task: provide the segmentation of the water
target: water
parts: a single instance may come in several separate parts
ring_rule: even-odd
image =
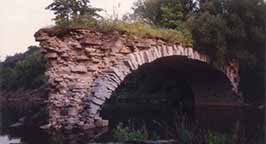
[[[264,115],[263,111],[255,108],[219,107],[196,107],[195,113],[192,119],[199,126],[216,132],[225,133],[229,133],[233,130],[237,123],[239,123],[239,125],[245,132],[246,137],[252,138],[258,135],[259,129],[261,130],[264,125]],[[0,119],[0,144],[17,144],[21,143],[26,144],[88,144],[91,140],[87,134],[81,132],[59,133],[50,134],[37,128],[28,127],[26,128],[10,128],[9,125],[13,124],[23,114],[17,113],[12,108],[6,109],[2,104]],[[157,104],[155,105],[148,105],[144,104],[134,105],[122,104],[115,107],[110,107],[106,110],[102,112],[103,117],[110,120],[110,127],[115,127],[119,122],[123,122],[126,124],[133,121],[136,126],[137,127],[141,127],[144,123],[148,129],[155,132],[161,132],[157,130],[158,126],[154,122],[158,122],[171,125],[175,116],[175,110],[164,105]]]

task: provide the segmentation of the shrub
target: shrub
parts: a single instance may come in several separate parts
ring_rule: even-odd
[[[136,130],[133,128],[125,127],[124,128],[122,123],[119,123],[115,129],[113,131],[113,136],[114,140],[119,141],[124,141],[141,140],[145,140],[145,137],[144,130]]]
[[[208,137],[208,144],[227,144],[227,137],[224,135],[216,133],[214,133],[210,131],[209,130]]]

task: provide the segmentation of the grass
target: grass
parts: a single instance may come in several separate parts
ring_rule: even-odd
[[[141,125],[137,126],[136,120],[130,121],[127,123],[118,123],[112,131],[112,136],[113,140],[120,142],[130,141],[134,140],[139,141],[158,140],[162,139],[167,140],[175,140],[179,144],[264,144],[263,136],[264,132],[263,131],[263,127],[257,128],[254,134],[247,134],[245,128],[240,128],[239,120],[232,129],[231,132],[223,133],[205,128],[201,126],[196,122],[192,120],[185,115],[176,115],[176,119],[174,125],[170,124],[166,122],[161,122],[153,121],[154,126],[150,127],[148,123]]]
[[[115,20],[95,20],[81,19],[77,19],[65,24],[58,25],[54,28],[59,29],[60,32],[67,30],[65,29],[74,28],[89,28],[94,29],[100,32],[105,33],[116,31],[127,34],[129,36],[143,38],[158,38],[170,43],[182,43],[183,45],[191,47],[192,45],[192,39],[191,34],[187,32],[183,32],[172,29],[161,28],[142,22],[126,22]]]

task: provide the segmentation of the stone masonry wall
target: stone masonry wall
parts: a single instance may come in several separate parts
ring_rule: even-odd
[[[158,38],[141,38],[133,37],[121,32],[115,31],[107,33],[103,33],[90,29],[67,29],[59,31],[52,28],[50,29],[42,29],[35,34],[36,40],[40,42],[43,54],[48,58],[49,63],[49,67],[46,74],[49,78],[49,112],[50,116],[49,120],[52,128],[59,129],[71,129],[75,128],[88,129],[99,127],[104,127],[108,125],[108,121],[104,120],[99,116],[99,112],[106,99],[110,98],[111,94],[123,80],[126,76],[143,64],[151,62],[159,58],[170,56],[185,56],[188,58],[208,63],[209,61],[207,56],[199,53],[191,48],[187,48],[179,44],[168,43]],[[232,90],[238,94],[239,75],[238,77],[238,63],[230,63],[221,69],[232,83]]]

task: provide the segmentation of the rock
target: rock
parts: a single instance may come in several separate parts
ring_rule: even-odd
[[[53,81],[57,82],[61,82],[65,79],[61,78],[55,78],[55,80]]]
[[[86,38],[81,41],[81,45],[92,45],[93,47],[93,45],[97,46],[98,45],[102,45],[101,41],[94,39],[90,38]]]
[[[72,125],[68,125],[64,128],[67,130],[72,130],[73,128],[73,126]]]
[[[97,57],[104,57],[106,55],[103,53],[96,52],[92,52],[91,51],[90,56]]]
[[[62,58],[66,58],[70,56],[66,53],[62,53],[61,56]]]
[[[75,89],[84,89],[88,87],[89,86],[85,83],[78,83],[74,85],[73,88]],[[81,90],[79,90],[79,91],[80,91]]]
[[[92,57],[91,60],[94,64],[97,64],[101,62],[101,60],[97,58]]]
[[[82,128],[87,129],[92,129],[96,127],[93,123],[88,123],[90,124],[84,124],[84,127]]]
[[[85,48],[85,51],[89,53],[91,52],[95,52],[97,50],[93,48],[88,47],[90,48]]]
[[[89,66],[88,69],[89,72],[94,72],[98,70],[98,66],[96,65],[91,65],[93,66]]]
[[[122,39],[117,39],[119,40],[108,42],[106,42],[102,49],[109,49],[113,52],[115,53],[119,52],[120,49],[124,46],[122,41],[120,40]]]
[[[105,100],[95,97],[93,97],[91,101],[96,104],[101,106],[105,101]]]
[[[257,107],[259,108],[257,109],[262,109],[260,110],[264,109],[264,105],[261,105]]]
[[[83,66],[72,66],[71,71],[75,73],[86,73],[87,71],[87,67]]]
[[[79,56],[78,55],[77,60],[82,61],[86,61],[90,59],[88,57],[83,55],[84,56]]]
[[[58,57],[57,53],[47,53],[46,56],[48,59],[54,59]]]
[[[44,41],[49,39],[50,37],[45,33],[41,33],[37,36],[38,35],[35,35],[36,41]]]
[[[69,41],[68,44],[74,48],[79,49],[83,48],[81,47],[83,46],[79,45],[81,44],[75,41]]]
[[[137,43],[135,46],[138,48],[142,49],[146,49],[150,48],[150,45],[142,43]]]
[[[90,103],[90,106],[89,111],[91,114],[95,114],[100,110],[100,106],[97,105],[93,103]]]
[[[96,120],[95,122],[95,126],[99,128],[106,127],[109,125],[109,121],[107,120]]]
[[[18,121],[22,123],[24,123],[26,119],[25,115],[24,117],[21,117]]]
[[[131,50],[129,48],[125,47],[124,47],[122,48],[121,48],[119,52],[123,54],[127,54],[131,53]]]
[[[69,122],[67,123],[73,125],[74,124],[78,124],[79,120],[77,117],[76,119],[77,115],[74,116],[76,117],[72,117],[68,118],[67,122]]]
[[[79,113],[77,109],[75,108],[70,108],[68,114],[71,116],[78,116]]]
[[[11,128],[15,128],[22,127],[24,124],[22,122],[19,122],[15,123],[9,126]]]
[[[46,130],[50,128],[51,126],[51,124],[48,124],[40,126],[40,129]]]

